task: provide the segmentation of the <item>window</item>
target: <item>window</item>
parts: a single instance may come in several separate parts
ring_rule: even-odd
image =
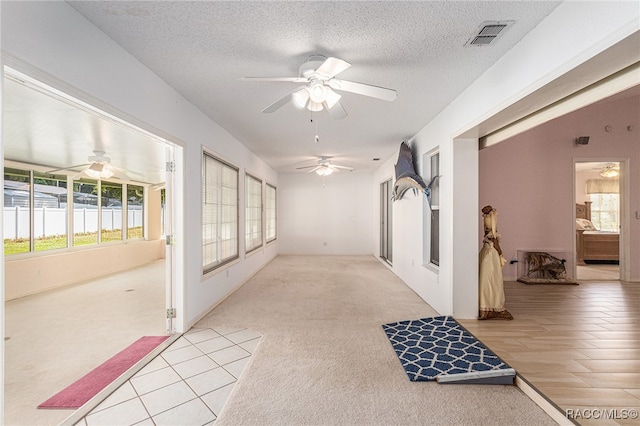
[[[423,227],[425,233],[423,246],[424,260],[425,264],[430,265],[439,266],[439,212],[440,208],[439,201],[439,179],[435,178],[439,176],[439,151],[432,151],[424,155],[423,162],[425,169],[423,174],[428,178],[425,179],[427,183],[433,181],[430,191],[430,202],[425,196]]]
[[[277,208],[276,187],[275,187],[267,183],[266,187],[265,202],[266,206],[265,211],[265,233],[266,241],[269,242],[275,240],[277,235],[276,231],[277,223]]]
[[[391,178],[380,185],[380,256],[384,260],[391,264],[393,259],[392,242],[392,216],[393,212],[392,205],[393,183]]]
[[[238,258],[238,169],[214,157],[207,152],[203,152],[202,190],[203,262],[203,273],[207,273],[226,263]]]
[[[73,212],[73,221],[74,225],[73,240],[73,246],[80,246],[98,244],[98,196],[96,195],[98,191],[98,182],[94,180],[82,179],[73,183],[73,203],[74,207]]]
[[[141,186],[131,185],[127,185],[127,239],[138,239],[143,238],[144,234],[143,211],[144,213],[144,188]]]
[[[30,220],[31,198],[30,172],[28,171],[10,168],[4,168],[4,210],[3,214],[4,232],[4,254],[13,254],[30,252],[31,230]]]
[[[64,175],[52,175],[38,172],[34,172],[34,251],[42,251],[67,247],[67,177]]]
[[[101,242],[119,241],[123,239],[123,222],[122,205],[123,185],[119,183],[101,182],[101,221]]]
[[[619,232],[619,194],[607,193],[600,193],[598,194],[590,194],[589,197],[592,202],[591,209],[591,221],[598,230],[604,231]]]
[[[142,228],[144,187],[115,182],[86,179],[73,179],[66,175],[51,174],[25,169],[6,167],[4,174],[4,250],[6,255],[61,249],[69,247],[90,246],[122,240],[126,238],[143,238]],[[123,193],[130,194],[129,206],[130,218],[125,218],[123,211]],[[123,233],[123,225],[125,221],[138,232]]]
[[[245,176],[245,249],[247,253],[262,246],[262,182],[247,173]]]

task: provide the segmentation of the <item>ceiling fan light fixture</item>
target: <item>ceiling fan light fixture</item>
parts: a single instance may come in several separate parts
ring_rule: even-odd
[[[327,176],[333,173],[333,169],[329,166],[325,165],[320,167],[316,170],[316,173],[321,176]]]
[[[310,99],[314,102],[321,104],[326,101],[328,95],[329,89],[320,81],[313,81],[309,87],[309,91]]]
[[[314,112],[318,112],[323,110],[323,106],[322,103],[318,103],[310,99],[307,105],[307,109],[310,111]]]
[[[336,79],[336,75],[350,68],[351,64],[343,60],[333,57],[328,58],[322,55],[311,55],[299,68],[299,74],[295,77],[242,77],[241,79],[247,81],[266,81],[273,82],[306,83],[305,89],[307,93],[302,92],[300,88],[286,94],[263,110],[262,113],[272,113],[291,101],[299,108],[315,112],[327,110],[331,118],[340,120],[347,116],[347,112],[339,101],[341,95],[334,93],[331,89],[353,93],[387,101],[394,101],[397,96],[396,90],[358,82]]]
[[[335,92],[329,88],[327,90],[327,94],[325,102],[326,102],[328,108],[332,108],[333,107],[338,103],[342,96]]]
[[[301,109],[303,109],[306,107],[310,97],[307,87],[305,87],[297,91],[292,94],[292,99],[295,106]]]
[[[606,178],[610,178],[615,177],[619,175],[619,171],[616,165],[612,164],[607,164],[600,173],[601,176]]]
[[[98,180],[101,179],[108,179],[114,175],[113,171],[112,171],[103,164],[99,163],[94,163],[82,172],[89,178]]]

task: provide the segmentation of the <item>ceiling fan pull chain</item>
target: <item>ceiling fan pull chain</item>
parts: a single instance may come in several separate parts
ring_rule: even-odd
[[[315,121],[313,117],[313,113],[312,111],[310,121],[311,123],[315,123],[315,137],[314,139],[316,143],[318,143],[320,138],[319,139],[318,127],[318,123],[316,119]]]

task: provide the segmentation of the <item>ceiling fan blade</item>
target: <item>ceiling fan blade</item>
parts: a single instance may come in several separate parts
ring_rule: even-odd
[[[260,81],[283,82],[289,82],[306,83],[308,82],[307,78],[301,77],[241,77],[240,80],[249,81]]]
[[[351,64],[343,60],[332,57],[329,57],[324,61],[316,71],[316,73],[322,76],[327,78],[331,78],[343,71],[349,68]]]
[[[388,101],[392,101],[396,99],[397,93],[395,90],[372,85],[361,83],[336,79],[327,80],[330,87],[336,90],[344,91],[354,93]]]
[[[299,89],[297,89],[293,91],[288,93],[261,111],[264,113],[272,113],[274,112],[292,100],[291,96],[294,92],[298,90]]]
[[[353,168],[345,166],[343,166],[332,164],[331,167],[338,169],[342,169],[346,170],[353,171]]]
[[[346,111],[340,102],[337,102],[333,107],[329,108],[326,102],[324,103],[323,104],[324,108],[332,119],[337,120],[345,118],[348,115]]]
[[[107,167],[112,173],[113,171],[113,175],[112,177],[125,181],[130,181],[131,179],[130,178],[125,172],[118,168],[110,164],[108,164],[104,167]]]
[[[318,166],[314,166],[311,170],[307,171],[307,173],[311,173],[314,172],[319,169],[323,167],[324,166],[319,165]]]
[[[315,167],[317,167],[317,165],[310,165],[312,166],[307,166],[299,167],[295,168],[298,170],[307,169]]]

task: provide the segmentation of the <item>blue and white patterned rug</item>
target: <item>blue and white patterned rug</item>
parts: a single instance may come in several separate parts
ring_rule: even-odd
[[[505,379],[513,379],[515,372],[503,361],[474,337],[454,319],[448,316],[442,316],[415,320],[410,320],[387,324],[382,326],[406,373],[411,381],[441,380],[437,378],[457,374],[461,377],[476,379],[466,383],[506,383]],[[502,376],[502,380],[479,380],[482,376],[487,377]]]

